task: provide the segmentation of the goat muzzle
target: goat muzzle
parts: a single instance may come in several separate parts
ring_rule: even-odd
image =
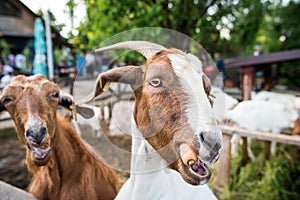
[[[187,143],[183,143],[179,145],[179,153],[181,161],[183,172],[184,173],[183,178],[188,182],[194,185],[205,184],[209,180],[211,176],[211,172],[204,162],[200,159],[193,147],[187,144]]]

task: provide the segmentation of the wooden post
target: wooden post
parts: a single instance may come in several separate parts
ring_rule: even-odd
[[[250,162],[250,158],[248,154],[247,147],[248,146],[247,137],[242,137],[242,165],[246,165],[248,162],[249,160]]]
[[[254,77],[253,75],[254,71],[253,67],[246,67],[242,68],[242,100],[250,100],[251,98],[251,92],[253,88],[254,81]]]
[[[222,147],[220,152],[220,156],[217,167],[218,171],[217,172],[217,183],[216,188],[217,192],[222,193],[223,189],[227,187],[229,183],[230,174],[230,170],[231,152],[231,144],[230,139],[231,141],[231,135],[225,134],[223,134],[222,139],[223,137]]]
[[[243,101],[252,99],[251,98],[251,93],[253,88],[254,82],[254,71],[253,67],[246,67],[242,68],[242,99]],[[246,137],[242,137],[243,142],[242,149],[242,163],[245,164],[250,160],[248,155],[247,148],[247,139]]]
[[[268,160],[270,159],[270,155],[271,153],[270,148],[271,150],[271,141],[265,141],[265,159]]]
[[[298,146],[294,145],[291,145],[291,154],[290,152],[291,156],[292,159],[294,164],[296,163],[296,161],[298,153]]]

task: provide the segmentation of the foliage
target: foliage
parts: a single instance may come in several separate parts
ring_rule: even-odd
[[[81,24],[78,30],[80,34],[79,39],[74,40],[84,48],[95,49],[99,43],[112,36],[120,32],[134,28],[143,27],[162,27],[178,31],[195,39],[203,45],[209,52],[213,53],[216,51],[224,52],[230,54],[237,50],[244,51],[246,48],[239,48],[250,44],[254,44],[254,40],[259,28],[260,22],[264,15],[265,8],[263,3],[259,0],[254,1],[250,0],[237,1],[231,0],[227,1],[223,0],[219,1],[215,0],[209,2],[196,0],[192,1],[179,0],[131,1],[133,0],[117,1],[93,0],[85,0],[87,7],[87,20]],[[226,39],[220,35],[220,31],[230,31],[231,37]]]
[[[49,10],[47,10],[47,11],[49,15],[50,25],[56,29],[56,30],[60,32],[61,30],[62,32],[62,30],[65,25],[62,23],[57,23],[57,20],[54,14]],[[42,10],[38,10],[37,14],[41,16],[42,18],[46,18],[44,16],[44,12]]]
[[[22,51],[22,53],[27,59],[26,60],[26,68],[31,69],[32,69],[33,65],[32,67],[32,62],[30,62],[30,59],[28,59],[29,58],[32,56],[32,53],[29,47],[27,45]]]
[[[10,50],[13,46],[6,41],[7,40],[1,39],[0,40],[0,50],[1,54],[0,56],[4,58],[8,56],[10,54]]]
[[[300,181],[298,178],[300,174],[300,160],[299,155],[294,163],[291,158],[289,153],[290,149],[290,146],[284,145],[278,145],[278,150],[276,156],[272,156],[269,160],[265,160],[262,151],[259,154],[256,160],[247,164],[242,167],[241,161],[241,157],[239,157],[232,159],[231,164],[230,185],[220,198],[225,200],[228,199],[232,200],[241,199],[270,199],[274,200],[289,199],[299,199],[300,195],[297,189],[300,188]]]
[[[10,128],[5,128],[1,129],[0,134],[0,140],[3,141],[7,141],[13,139],[17,139],[18,137],[16,132],[14,128],[12,127],[8,127]]]
[[[212,54],[217,51],[229,56],[247,55],[252,54],[254,44],[261,44],[266,52],[286,49],[297,48],[300,44],[298,36],[300,30],[297,26],[297,19],[299,19],[299,1],[292,1],[287,5],[283,5],[281,1],[269,0],[264,1],[258,0],[221,0],[203,1],[195,0],[191,1],[179,0],[153,0],[135,1],[131,0],[117,1],[95,0],[84,0],[87,7],[87,17],[86,21],[82,22],[78,29],[80,34],[76,37],[72,37],[72,41],[81,48],[94,49],[98,47],[99,43],[116,34],[131,29],[141,27],[162,27],[178,31],[191,37],[200,43]],[[284,42],[280,42],[280,39],[287,38]],[[70,0],[69,3],[74,1]]]
[[[277,34],[277,38],[280,38],[282,41],[281,47],[278,48],[271,46],[272,50],[277,51],[275,50],[292,49],[299,48],[300,40],[299,36],[300,32],[300,30],[298,26],[300,15],[299,8],[300,10],[300,5],[299,0],[297,3],[293,1],[292,1],[286,6],[280,6],[276,9],[274,9],[272,14],[277,17],[274,18],[273,32]]]
[[[85,2],[87,11],[87,15],[86,20],[82,22],[78,28],[79,35],[70,37],[71,42],[80,49],[93,50],[98,47],[105,40],[119,33],[136,28],[147,27],[160,27],[175,30],[188,36],[194,39],[202,45],[212,55],[217,52],[220,52],[224,58],[244,56],[252,55],[255,45],[260,44],[264,53],[299,48],[300,44],[298,23],[300,4],[299,0],[292,0],[288,1],[278,0],[217,0],[205,1],[195,0],[191,1],[181,0],[140,0],[136,1],[130,0],[117,1],[99,0],[80,0]],[[299,87],[294,83],[287,83],[292,87]],[[294,80],[296,80],[295,74],[291,74]],[[295,66],[299,68],[299,64]]]

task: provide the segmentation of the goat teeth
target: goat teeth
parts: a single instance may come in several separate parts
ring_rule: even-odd
[[[188,165],[191,166],[193,166],[196,162],[196,161],[191,159],[191,160],[188,161]]]

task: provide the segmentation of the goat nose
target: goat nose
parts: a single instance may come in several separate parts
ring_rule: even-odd
[[[32,129],[30,129],[26,130],[26,137],[29,139],[33,140],[35,142],[40,143],[43,139],[47,132],[47,129],[44,127],[41,128],[37,131],[36,131]]]
[[[213,133],[207,132],[202,132],[199,134],[200,138],[200,142],[203,144],[209,149],[213,152],[218,153],[221,147],[221,138],[217,135]]]

